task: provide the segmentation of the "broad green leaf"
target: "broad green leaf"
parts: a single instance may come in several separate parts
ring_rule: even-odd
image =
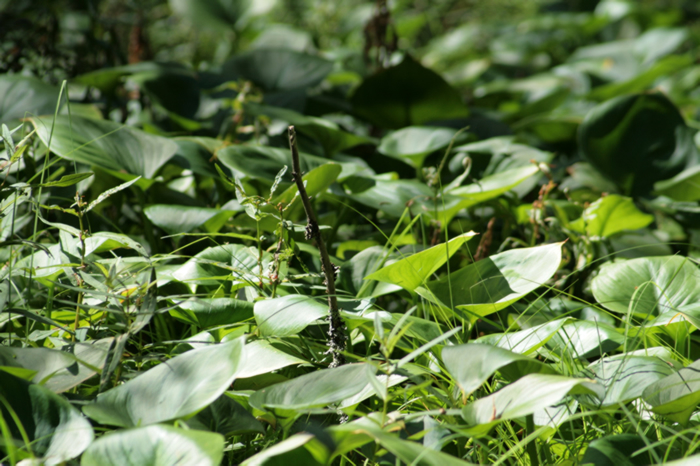
[[[301,410],[325,406],[329,404],[339,402],[360,392],[367,384],[367,374],[376,371],[371,365],[361,363],[359,364],[349,364],[335,368],[316,371],[270,387],[259,390],[252,394],[249,400],[250,405],[260,409],[269,408],[276,408],[290,410]]]
[[[468,112],[458,91],[450,86],[443,78],[433,71],[425,67],[407,54],[400,64],[381,71],[365,79],[355,91],[351,99],[354,112],[371,123],[380,127],[396,129],[412,125],[420,125],[429,121],[444,120],[466,116]]]
[[[315,196],[325,191],[330,185],[334,183],[341,172],[342,168],[340,164],[332,163],[328,163],[317,167],[304,175],[302,179],[305,183],[307,194],[310,197]],[[270,203],[273,207],[280,203],[286,204],[291,202],[299,191],[295,183],[276,197]]]
[[[311,296],[297,295],[288,295],[279,298],[256,301],[254,309],[255,319],[262,336],[287,336],[297,334],[313,322],[329,315],[328,304],[319,302]]]
[[[561,328],[547,343],[547,347],[553,352],[561,356],[565,354],[570,357],[580,359],[585,359],[612,352],[623,344],[625,340],[624,335],[611,325],[599,321],[579,320],[566,322]]]
[[[269,11],[274,5],[274,1],[264,0],[245,0],[233,2],[225,0],[169,0],[169,4],[175,13],[191,22],[198,27],[204,30],[214,30],[220,32],[241,29],[253,18]]]
[[[647,443],[640,436],[633,434],[620,434],[618,435],[611,435],[601,438],[595,440],[590,443],[581,461],[581,464],[593,464],[597,466],[646,466],[651,464],[651,458],[647,450],[639,454],[635,454],[638,450],[646,449]]]
[[[538,173],[540,168],[535,164],[530,164],[510,169],[487,176],[475,183],[450,190],[449,194],[467,199],[474,205],[479,202],[494,198],[512,189],[525,180]]]
[[[660,195],[669,197],[674,200],[684,202],[692,202],[700,200],[700,164],[686,169],[669,179],[656,182],[654,185],[654,192]]]
[[[495,425],[501,421],[523,417],[558,403],[568,394],[587,394],[596,395],[599,391],[599,387],[589,379],[565,377],[557,375],[539,374],[531,374],[523,377],[495,393],[465,406],[462,410],[462,416],[470,426],[468,432],[473,435],[485,435]]]
[[[641,397],[646,387],[674,373],[674,369],[665,361],[656,357],[622,354],[599,360],[591,364],[583,371],[583,375],[593,378],[604,387],[604,395],[596,399],[591,399],[587,401],[591,405],[604,407],[617,405],[619,403],[625,403]]]
[[[62,396],[54,393],[45,387],[27,382],[4,371],[0,371],[0,396],[2,400],[0,411],[5,424],[9,427],[9,434],[16,444],[24,445],[21,433],[8,411],[8,406],[14,411],[31,444],[31,451],[44,462],[51,465],[64,463],[80,455],[92,442],[94,435],[91,425],[71,403]]]
[[[157,366],[147,371],[138,377],[99,395],[94,403],[85,406],[83,410],[89,417],[104,424],[128,427],[153,424],[187,417],[197,412],[217,399],[230,385],[236,376],[237,371],[245,357],[244,343],[241,339],[189,351]]]
[[[428,127],[412,126],[391,133],[383,138],[377,150],[382,154],[399,159],[416,168],[421,168],[424,160],[427,156],[436,151],[447,147],[456,134],[456,130],[448,128]]]
[[[50,146],[51,151],[64,158],[119,173],[141,176],[146,179],[154,178],[158,170],[174,155],[178,148],[175,143],[165,138],[146,133],[137,129],[109,121],[60,115],[56,118],[52,136],[51,131],[53,119],[48,117],[34,117],[30,119],[43,143]]]
[[[177,303],[177,307],[173,309],[169,310],[170,315],[177,319],[190,324],[196,325],[201,328],[208,328],[231,324],[244,321],[253,317],[253,303],[233,298],[192,298]]]
[[[566,323],[568,319],[565,318],[552,321],[517,332],[499,333],[495,333],[484,336],[477,339],[476,343],[486,344],[500,347],[519,354],[530,354],[536,351],[547,343],[562,327]]]
[[[195,229],[202,227],[211,233],[217,232],[224,224],[227,220],[235,214],[235,211],[200,207],[159,204],[149,206],[144,209],[144,213],[153,224],[161,228],[169,234],[184,233],[190,232]]]
[[[449,373],[455,380],[463,392],[468,395],[477,389],[498,370],[510,380],[516,380],[525,375],[533,373],[556,374],[556,371],[540,361],[505,349],[485,344],[471,343],[455,346],[446,346],[442,349],[441,357]]]
[[[203,137],[180,137],[171,139],[178,145],[178,150],[169,162],[185,169],[190,169],[193,173],[205,176],[214,177],[218,176],[214,167],[216,158],[215,155],[220,149],[229,144],[225,141],[218,139]]]
[[[698,163],[698,151],[693,142],[691,133],[677,108],[661,93],[624,96],[612,99],[594,108],[587,116],[579,128],[578,140],[583,156],[598,170],[605,176],[618,184],[625,194],[636,196],[648,193],[655,182],[667,179]]]
[[[264,433],[264,429],[261,423],[252,416],[245,408],[225,394],[216,401],[187,421],[189,427],[202,430],[208,430],[218,433],[227,437],[235,434],[250,433]]]
[[[318,56],[294,51],[287,49],[278,48],[276,49],[259,49],[251,50],[235,56],[223,65],[221,76],[222,82],[243,79],[251,81],[268,93],[268,101],[270,92],[293,91],[315,86],[321,82],[330,72],[333,66],[332,62]]]
[[[344,150],[358,145],[372,143],[374,140],[370,138],[357,135],[341,130],[337,124],[329,120],[311,116],[307,116],[285,108],[266,106],[253,103],[248,103],[246,109],[256,115],[264,115],[270,118],[284,121],[291,125],[295,126],[296,130],[314,139],[320,143],[323,148],[326,155],[331,156]]]
[[[371,439],[392,454],[399,460],[408,465],[443,466],[468,466],[472,464],[449,454],[425,446],[416,442],[402,439],[396,432],[406,426],[402,423],[387,426],[384,430],[379,423],[367,417],[363,417],[352,422],[331,427],[330,430],[341,444],[340,451],[344,450],[342,443],[356,444],[356,449]]]
[[[436,281],[428,282],[425,287],[418,288],[416,291],[427,299],[435,301],[445,306],[460,309],[477,316],[484,316],[505,308],[546,283],[558,269],[561,261],[561,242],[537,247],[511,250],[488,257],[452,273],[448,276]]]
[[[266,180],[272,183],[283,166],[292,167],[291,150],[259,145],[232,145],[221,149],[217,153],[218,160],[224,165],[233,171],[234,175],[241,177]],[[316,168],[328,163],[328,159],[300,153],[300,167],[303,173],[307,173]],[[285,181],[292,182],[290,170],[285,177]]]
[[[630,313],[635,316],[648,319],[647,325],[659,325],[666,326],[670,323],[678,323],[689,319],[695,326],[697,322],[698,310],[697,304],[700,300],[700,271],[697,266],[684,257],[678,256],[657,256],[604,264],[601,268],[599,274],[592,280],[591,289],[596,300],[602,305],[612,311],[623,314]]]
[[[605,101],[623,95],[644,91],[652,86],[656,80],[661,77],[670,75],[691,65],[692,59],[688,56],[671,55],[663,59],[648,69],[628,80],[621,82],[617,82],[611,83],[597,87],[590,92],[587,97],[592,100],[601,101]]]
[[[72,365],[53,373],[49,379],[45,381],[44,386],[57,393],[63,392],[85,381],[103,369],[108,356],[109,351],[114,339],[112,336],[98,340],[94,340],[83,342],[76,342],[72,352],[78,364]]]
[[[473,232],[468,232],[452,239],[445,244],[441,244],[402,259],[384,267],[369,275],[364,278],[366,280],[375,280],[394,284],[400,286],[406,290],[413,291],[419,286],[444,264],[464,243],[477,234]]]
[[[634,204],[633,199],[614,194],[612,194],[601,198],[585,209],[580,219],[569,224],[570,228],[583,233],[594,239],[606,238],[625,230],[634,230],[646,227],[655,220],[653,215],[642,213]]]
[[[272,466],[289,464],[315,466],[320,466],[320,464],[304,446],[315,439],[315,436],[307,432],[299,432],[269,447],[247,459],[240,466]]]
[[[400,218],[408,206],[416,202],[422,205],[430,205],[425,211],[434,211],[435,206],[428,201],[434,198],[434,193],[427,185],[416,180],[370,178],[358,176],[352,176],[343,181],[342,185],[348,198],[372,208],[380,210],[395,218]],[[442,202],[437,201],[439,206]]]
[[[223,280],[233,280],[235,284],[244,285],[259,281],[258,252],[255,248],[248,248],[240,244],[227,244],[227,245],[211,247],[195,255],[172,274],[175,279],[184,282],[206,285],[218,284]],[[270,259],[270,254],[264,253],[262,266],[264,271]]]
[[[236,377],[239,378],[247,378],[272,372],[291,365],[302,364],[306,362],[279,349],[272,345],[267,340],[256,340],[246,345],[245,350],[245,358],[239,366]]]
[[[0,365],[5,366],[13,366],[28,369],[36,373],[31,380],[35,383],[39,383],[51,375],[76,363],[76,359],[69,353],[45,348],[21,348],[5,346],[0,346]]]
[[[696,361],[688,366],[670,375],[649,385],[644,389],[643,398],[651,407],[653,411],[685,426],[700,402],[700,361]]]
[[[170,466],[185,465],[218,466],[223,458],[224,451],[224,438],[219,434],[194,430],[185,430],[166,425],[154,425],[108,433],[92,443],[82,456],[81,466]]]
[[[0,76],[0,123],[38,115],[53,114],[58,103],[59,89],[33,76],[24,76],[19,74],[11,75],[5,74]]]

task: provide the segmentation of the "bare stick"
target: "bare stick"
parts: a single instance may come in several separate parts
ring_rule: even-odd
[[[338,308],[335,285],[335,268],[331,261],[321,235],[317,220],[303,182],[296,140],[296,134],[294,126],[288,126],[290,147],[292,154],[292,175],[297,186],[307,217],[307,224],[305,232],[306,239],[315,239],[321,258],[322,270],[325,276],[325,281],[328,298],[329,314],[328,346],[333,359],[329,367],[337,367],[345,363],[344,353],[346,346],[346,327]]]

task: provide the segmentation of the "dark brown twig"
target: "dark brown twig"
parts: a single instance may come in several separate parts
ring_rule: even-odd
[[[329,314],[328,347],[333,359],[329,367],[337,367],[346,363],[343,355],[346,345],[346,336],[345,325],[338,308],[335,285],[335,268],[330,259],[325,244],[321,235],[317,220],[303,182],[300,166],[294,125],[288,127],[290,147],[292,154],[292,175],[297,186],[307,217],[307,223],[305,235],[306,239],[315,239],[321,258],[322,270],[325,276],[325,281],[328,298]]]

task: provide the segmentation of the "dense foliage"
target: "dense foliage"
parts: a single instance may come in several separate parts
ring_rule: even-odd
[[[419,1],[147,0],[0,2],[0,117],[2,144],[0,167],[0,463],[5,464],[157,465],[262,464],[347,465],[558,464],[700,464],[700,338],[700,92],[700,8],[695,1]],[[329,336],[329,302],[318,240],[307,240],[307,217],[293,175],[288,126],[295,126],[304,184],[335,271],[335,296],[344,325]]]

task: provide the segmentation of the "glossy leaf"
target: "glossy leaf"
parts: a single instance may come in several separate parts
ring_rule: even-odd
[[[584,156],[591,164],[608,178],[616,182],[626,194],[639,195],[648,193],[655,182],[673,177],[685,169],[698,163],[698,151],[693,143],[691,134],[677,108],[661,93],[624,96],[610,100],[594,108],[587,116],[579,128],[578,141]]]
[[[328,316],[329,311],[327,303],[321,303],[311,297],[300,295],[288,295],[283,297],[255,302],[254,314],[261,334],[265,336],[285,336],[297,334],[313,322]]]
[[[413,126],[393,132],[382,138],[381,142],[377,150],[382,154],[399,159],[416,168],[421,168],[426,157],[437,150],[447,147],[456,134],[457,130],[446,128],[427,127]]]
[[[169,310],[170,315],[177,319],[190,324],[196,325],[201,328],[208,328],[231,324],[247,320],[253,317],[253,303],[237,299],[229,298],[192,298],[185,301],[177,302],[177,308]]]
[[[620,434],[618,435],[612,435],[597,439],[590,443],[581,461],[582,464],[593,464],[603,466],[617,466],[621,465],[644,466],[651,464],[651,459],[647,450],[639,454],[635,454],[636,452],[647,448],[647,444],[640,436],[632,434]]]
[[[562,327],[567,321],[567,319],[558,319],[523,330],[514,332],[499,333],[495,333],[481,337],[476,340],[477,343],[487,344],[496,346],[521,354],[531,354],[547,343]]]
[[[361,363],[359,364],[348,364],[341,367],[316,371],[273,386],[256,391],[249,399],[251,405],[260,409],[267,408],[277,408],[289,410],[300,410],[320,407],[346,399],[360,392],[367,384],[368,374],[374,376],[374,370],[371,365]]]
[[[530,374],[509,385],[495,393],[465,406],[462,411],[462,416],[470,426],[469,431],[472,435],[484,435],[495,425],[501,421],[523,417],[541,409],[558,404],[567,394],[590,394],[594,395],[599,392],[599,387],[589,379],[573,378],[556,375],[538,374]]]
[[[149,220],[155,225],[161,228],[169,234],[184,233],[190,232],[195,229],[202,227],[209,232],[214,233],[218,231],[228,219],[234,215],[234,211],[200,207],[158,204],[149,206],[144,211]]]
[[[30,118],[43,144],[49,145],[53,152],[66,159],[117,172],[127,173],[149,179],[154,178],[158,170],[174,155],[178,148],[175,143],[165,138],[146,133],[137,129],[104,120],[97,120],[80,117],[71,117],[61,115],[56,118],[51,135],[53,118]]]
[[[593,239],[606,238],[625,230],[634,230],[646,227],[655,220],[653,215],[642,213],[634,204],[633,199],[613,194],[600,198],[585,209],[581,218],[569,225],[573,230],[584,232]]]
[[[627,402],[641,397],[646,387],[674,373],[673,368],[665,361],[656,357],[622,354],[596,361],[587,367],[583,375],[593,378],[605,388],[604,397],[587,400],[592,405],[605,407]]]
[[[473,232],[469,232],[451,239],[448,243],[439,245],[433,247],[409,256],[385,266],[373,273],[365,277],[365,280],[375,280],[394,284],[411,291],[418,287],[436,271],[467,241],[477,234]]]
[[[185,430],[166,425],[154,425],[114,432],[104,436],[93,442],[82,457],[81,466],[173,466],[187,464],[206,466],[215,466],[220,464],[223,457],[224,438],[219,434],[194,430]]]
[[[244,357],[244,345],[241,338],[233,341],[189,351],[151,369],[138,377],[99,395],[94,403],[85,406],[83,410],[89,417],[104,424],[128,427],[152,424],[187,417],[207,406],[219,397],[231,384]]]
[[[511,250],[491,256],[454,272],[439,280],[428,282],[425,287],[417,289],[418,293],[445,306],[452,307],[466,311],[471,315],[482,316],[495,312],[508,306],[546,283],[558,269],[561,258],[561,243],[557,243],[537,247]]]
[[[33,76],[24,76],[17,74],[5,74],[0,76],[0,123],[38,115],[53,114],[58,103],[59,89]]]
[[[695,362],[670,375],[649,385],[644,389],[643,398],[651,407],[652,411],[686,426],[690,418],[700,402],[700,360]]]
[[[469,395],[481,386],[491,376],[498,371],[511,380],[516,380],[525,375],[533,373],[556,374],[556,371],[540,361],[505,349],[485,344],[471,343],[455,346],[446,346],[442,349],[441,357],[449,373],[455,380],[465,395]]]
[[[7,407],[12,409],[31,443],[31,451],[44,462],[51,465],[63,463],[80,455],[92,442],[94,435],[91,425],[69,401],[46,388],[36,384],[31,383],[0,370],[0,394],[3,402],[0,406],[0,413],[8,429],[7,435],[19,445],[24,445],[23,436],[10,414]]]
[[[682,171],[672,178],[665,180],[659,181],[654,184],[654,191],[660,195],[669,197],[677,201],[688,202],[692,202],[700,200],[700,165],[696,165]]]
[[[647,325],[666,325],[672,322],[682,322],[686,319],[693,321],[698,315],[697,303],[700,298],[700,272],[695,264],[680,256],[659,256],[642,258],[605,264],[598,275],[592,280],[591,289],[595,298],[600,304],[614,312],[625,314],[630,313],[635,316],[648,319]]]

